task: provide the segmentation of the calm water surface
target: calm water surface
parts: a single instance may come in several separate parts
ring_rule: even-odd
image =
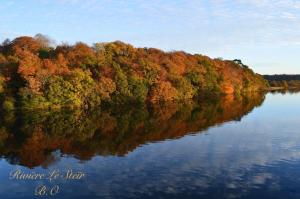
[[[259,95],[244,99],[224,98],[220,100],[201,103],[190,102],[180,105],[172,104],[155,107],[129,108],[122,110],[105,110],[94,113],[71,112],[57,113],[25,113],[16,117],[13,113],[2,114],[0,136],[0,198],[149,198],[295,198],[300,198],[300,93],[270,94]],[[84,177],[78,180],[59,178],[50,182],[48,179],[38,180],[26,180],[10,179],[10,172],[18,170],[27,173],[47,173],[58,170],[63,174],[69,170],[86,173]],[[48,196],[34,196],[36,188],[45,184]],[[55,194],[51,195],[49,190],[54,187]]]

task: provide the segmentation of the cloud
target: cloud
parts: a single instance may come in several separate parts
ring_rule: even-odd
[[[183,50],[193,53],[203,53],[213,56],[221,56],[225,58],[226,54],[237,54],[233,56],[240,56],[240,52],[245,52],[251,47],[252,51],[246,53],[255,52],[258,46],[299,46],[300,40],[300,0],[294,0],[175,0],[154,0],[150,1],[140,0],[91,0],[87,1],[73,0],[33,0],[23,1],[11,0],[0,3],[0,29],[8,33],[13,32],[34,35],[39,32],[45,33],[59,41],[66,41],[73,42],[81,40],[90,44],[99,41],[122,40],[138,46],[151,46],[168,50],[172,49]]]

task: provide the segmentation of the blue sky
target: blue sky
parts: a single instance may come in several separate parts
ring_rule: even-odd
[[[0,40],[25,35],[33,36],[37,33],[46,34],[55,40],[58,44],[62,41],[72,43],[82,41],[91,44],[98,42],[121,40],[139,47],[154,47],[166,50],[183,50],[190,53],[198,53],[207,55],[211,57],[222,57],[226,59],[241,58],[244,63],[251,66],[256,72],[264,74],[285,73],[300,73],[300,0],[84,0],[0,0]]]

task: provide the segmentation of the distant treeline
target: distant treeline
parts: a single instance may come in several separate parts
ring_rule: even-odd
[[[264,75],[264,78],[269,81],[270,86],[272,87],[276,87],[293,88],[300,88],[300,75],[289,75],[283,74],[281,75]]]

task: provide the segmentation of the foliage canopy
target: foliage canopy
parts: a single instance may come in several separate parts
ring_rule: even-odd
[[[13,107],[12,104],[27,109],[41,108],[82,107],[87,108],[99,105],[103,102],[120,104],[137,102],[138,103],[169,101],[189,99],[205,95],[238,94],[266,89],[268,83],[260,75],[256,74],[239,60],[232,61],[228,60],[214,59],[198,54],[194,55],[183,52],[164,52],[158,49],[150,48],[137,48],[119,41],[108,43],[98,43],[92,46],[79,42],[73,45],[63,44],[55,46],[53,41],[45,36],[38,34],[34,38],[25,36],[16,38],[12,41],[6,40],[0,47],[0,94],[5,97],[0,98],[6,107]],[[6,99],[10,99],[8,104]]]

